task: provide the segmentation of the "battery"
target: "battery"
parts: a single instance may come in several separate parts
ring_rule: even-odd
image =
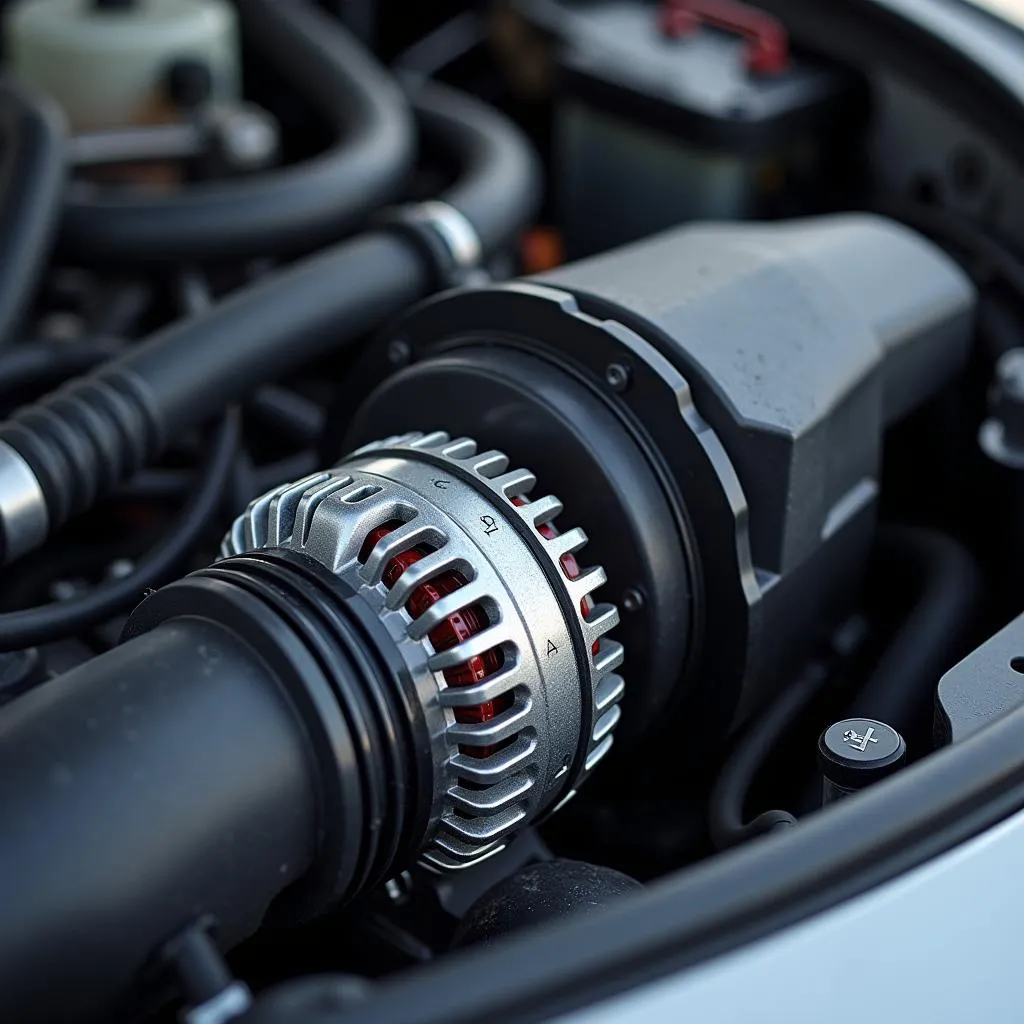
[[[557,81],[553,140],[557,213],[570,259],[601,251],[686,221],[701,219],[755,219],[816,213],[830,206],[830,196],[821,194],[842,186],[866,94],[860,78],[846,69],[791,50],[784,26],[768,13],[735,0],[668,0],[659,4],[627,0],[534,3],[524,0],[519,11],[556,38]]]

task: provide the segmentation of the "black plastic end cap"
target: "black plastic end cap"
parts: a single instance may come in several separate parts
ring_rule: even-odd
[[[906,761],[906,744],[899,732],[882,722],[863,718],[850,718],[837,722],[824,731],[819,740],[818,751],[821,768],[827,782],[846,792],[859,790],[899,770]]]
[[[213,76],[209,67],[205,62],[195,59],[180,59],[171,64],[166,72],[165,85],[167,96],[172,102],[186,109],[194,109],[210,99],[213,93]]]

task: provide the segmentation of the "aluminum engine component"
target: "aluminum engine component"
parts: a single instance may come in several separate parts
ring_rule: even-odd
[[[331,470],[281,487],[254,501],[223,542],[223,557],[261,548],[286,548],[312,558],[352,586],[384,623],[414,680],[433,745],[434,798],[423,862],[436,868],[457,869],[499,851],[514,833],[569,798],[610,748],[625,684],[618,672],[624,649],[606,635],[619,620],[612,604],[595,604],[591,595],[607,578],[600,567],[581,569],[575,558],[588,539],[579,527],[559,533],[552,524],[563,506],[555,496],[529,497],[537,481],[527,469],[509,469],[509,459],[499,451],[479,452],[475,441],[439,433],[400,435],[362,447]]]

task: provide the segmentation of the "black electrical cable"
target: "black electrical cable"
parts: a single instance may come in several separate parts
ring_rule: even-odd
[[[174,436],[323,353],[342,348],[429,292],[438,269],[425,258],[422,248],[396,229],[386,228],[345,241],[257,280],[204,312],[167,327],[128,349],[122,356],[16,414],[0,426],[0,440],[27,462],[41,489],[47,527],[51,531],[154,459]],[[425,123],[462,169],[457,181],[439,200],[460,210],[478,233],[484,258],[506,246],[533,215],[540,197],[538,163],[523,135],[496,111],[442,87],[427,86],[416,96],[417,111],[429,109]]]
[[[234,463],[240,440],[240,418],[237,411],[230,411],[223,418],[210,444],[209,453],[192,495],[162,539],[138,561],[133,572],[122,578],[103,582],[81,596],[57,603],[0,615],[0,651],[16,650],[51,641],[80,632],[132,607],[148,589],[166,580],[212,523],[233,480]]]
[[[745,803],[755,777],[795,721],[821,691],[830,678],[828,666],[823,662],[816,661],[809,664],[799,678],[784,690],[779,698],[759,717],[754,720],[726,762],[713,788],[709,802],[709,833],[716,848],[723,850],[775,830],[794,826],[796,818],[784,810],[767,810],[748,822],[744,821]]]
[[[339,139],[328,151],[302,163],[241,180],[192,184],[169,196],[141,196],[137,192],[83,185],[72,190],[65,203],[62,240],[68,252],[87,257],[90,263],[175,264],[199,258],[205,262],[311,250],[349,234],[379,206],[395,197],[411,169],[415,154],[414,126],[407,101],[387,71],[333,18],[306,0],[245,0],[237,6],[243,35],[330,123]]]
[[[448,20],[410,46],[393,60],[392,66],[396,71],[410,73],[431,78],[480,45],[486,38],[486,28],[479,11],[466,10]]]
[[[102,307],[88,317],[85,328],[91,335],[128,337],[133,335],[139,323],[149,308],[153,298],[151,286],[146,282],[135,281],[121,284],[103,302]]]
[[[879,531],[879,553],[885,558],[888,571],[908,570],[917,578],[919,591],[913,607],[851,705],[849,716],[877,719],[891,725],[905,737],[913,753],[912,740],[929,741],[936,687],[941,676],[964,654],[983,599],[983,584],[980,569],[968,550],[947,535],[921,528],[889,525]]]
[[[119,499],[158,502],[179,501],[192,485],[194,473],[186,469],[155,468],[142,470],[117,490],[116,494]],[[321,464],[316,449],[305,449],[281,459],[253,466],[251,470],[254,495],[259,495],[281,484],[299,480],[316,472]]]
[[[65,125],[59,109],[49,101],[8,80],[0,81],[0,345],[10,343],[25,314],[48,255],[60,212],[65,180]]]
[[[158,468],[142,469],[125,483],[120,486],[115,493],[118,499],[159,502],[179,500],[191,488],[194,478],[194,473],[187,469]]]
[[[319,441],[326,419],[325,411],[314,402],[293,391],[274,386],[266,386],[258,390],[246,403],[246,411],[262,422],[272,427],[289,440],[302,445],[314,445]]]

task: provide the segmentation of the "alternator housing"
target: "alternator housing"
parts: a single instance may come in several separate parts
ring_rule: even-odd
[[[224,541],[222,556],[268,547],[302,552],[348,583],[376,613],[400,653],[415,686],[433,748],[433,801],[423,863],[449,870],[472,864],[502,848],[513,834],[570,797],[610,748],[624,686],[618,672],[623,648],[606,635],[619,620],[614,605],[594,603],[591,594],[606,580],[602,568],[580,569],[575,557],[587,540],[579,527],[559,533],[552,522],[563,506],[555,496],[529,497],[537,481],[527,469],[509,469],[508,457],[497,451],[479,452],[474,441],[439,433],[411,433],[366,445],[331,470],[279,488],[252,503]]]

